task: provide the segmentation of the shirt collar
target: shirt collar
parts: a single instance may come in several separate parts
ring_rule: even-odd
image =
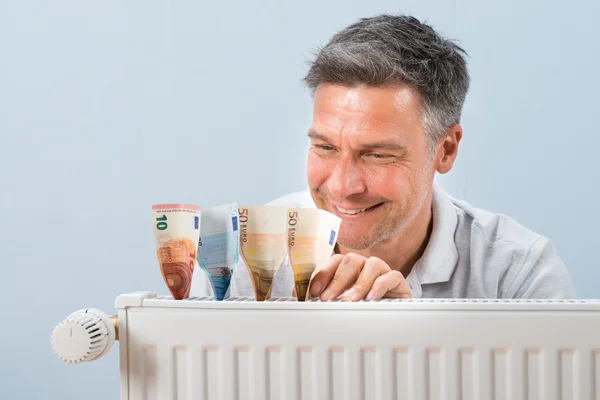
[[[435,181],[433,185],[432,208],[433,225],[429,241],[423,254],[406,278],[410,286],[413,293],[413,297],[421,297],[422,293],[421,285],[445,282],[450,280],[456,267],[458,259],[458,251],[454,240],[455,232],[457,227],[458,219],[453,203]]]

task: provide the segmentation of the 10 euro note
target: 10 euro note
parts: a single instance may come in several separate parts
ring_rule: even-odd
[[[280,266],[284,260],[287,252],[287,243],[286,226],[287,208],[272,206],[240,206],[238,210],[240,227],[240,254],[249,272],[253,284],[256,301],[263,301],[270,298],[271,294],[273,279]]]
[[[333,252],[339,231],[341,219],[335,215],[324,210],[308,208],[289,208],[287,220],[288,251],[290,264],[293,270],[296,295],[299,301],[309,300],[310,296],[310,287],[311,279],[331,256]]]
[[[198,262],[202,269],[208,274],[216,300],[223,300],[229,288],[233,269],[238,261],[239,245],[238,212],[237,203],[229,203],[202,211],[200,237],[198,244]]]
[[[160,204],[152,206],[156,251],[162,276],[168,288],[174,299],[179,300],[189,297],[194,269],[197,257],[197,245],[200,233],[200,220],[201,210],[199,206],[184,204]]]

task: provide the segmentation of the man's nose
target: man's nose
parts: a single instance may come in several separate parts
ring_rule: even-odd
[[[342,159],[337,162],[328,180],[328,189],[332,196],[341,199],[345,198],[354,194],[362,193],[367,189],[364,181],[362,172],[354,160],[348,159]]]

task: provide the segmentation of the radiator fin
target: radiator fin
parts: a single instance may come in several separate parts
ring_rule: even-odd
[[[543,388],[544,382],[543,355],[541,349],[526,349],[526,376],[527,382],[526,386],[527,400],[544,400],[544,393]]]
[[[177,400],[186,400],[190,399],[189,390],[190,392],[189,384],[190,370],[189,365],[188,350],[186,346],[174,346],[172,353],[173,360],[172,363],[173,368],[171,372],[174,384],[173,387],[173,398]]]
[[[493,356],[493,377],[492,382],[493,386],[492,390],[494,395],[493,400],[511,400],[512,398],[511,391],[512,393],[510,371],[510,357],[511,355],[509,350],[505,348],[496,348],[492,350]]]
[[[459,351],[459,361],[458,372],[459,385],[458,390],[459,392],[458,399],[467,400],[474,400],[478,399],[477,392],[478,394],[478,375],[479,367],[477,361],[475,348],[461,348]]]

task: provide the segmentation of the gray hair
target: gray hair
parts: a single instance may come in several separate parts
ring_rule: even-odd
[[[463,106],[469,86],[469,78],[465,58],[466,52],[452,41],[443,38],[431,27],[410,16],[381,15],[376,17],[364,18],[346,28],[335,35],[328,44],[319,50],[304,80],[313,95],[321,83],[338,84],[351,87],[361,84],[372,86],[386,86],[402,83],[414,88],[420,95],[422,110],[421,118],[423,127],[429,139],[430,150],[434,150],[437,142],[450,126],[459,123]]]

